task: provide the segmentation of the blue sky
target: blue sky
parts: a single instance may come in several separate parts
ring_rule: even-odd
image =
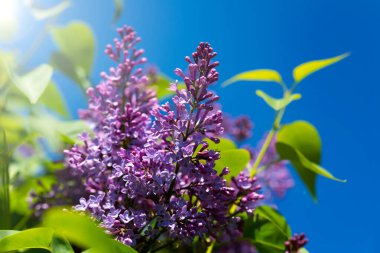
[[[280,209],[287,218],[294,232],[305,232],[310,239],[309,252],[375,252],[375,240],[380,223],[376,216],[380,212],[378,180],[380,173],[378,168],[380,99],[380,86],[378,78],[380,67],[380,1],[360,1],[340,0],[330,1],[295,0],[291,1],[275,0],[258,0],[214,1],[198,0],[187,1],[169,0],[127,0],[125,4],[125,10],[117,25],[128,24],[133,25],[143,39],[142,45],[150,62],[158,66],[161,71],[174,78],[173,71],[176,67],[185,67],[184,57],[192,52],[199,41],[209,41],[219,53],[218,59],[221,63],[219,70],[222,81],[239,72],[257,68],[271,68],[279,70],[286,81],[291,82],[292,68],[305,61],[330,57],[351,51],[351,57],[304,80],[298,89],[303,95],[303,99],[291,105],[284,118],[284,123],[300,119],[308,120],[318,128],[323,142],[323,165],[340,178],[348,179],[347,183],[343,184],[320,178],[318,182],[318,204],[313,202],[298,178],[296,187],[279,204]],[[251,143],[255,144],[270,126],[273,118],[272,111],[253,93],[259,88],[275,95],[281,91],[275,84],[241,83],[227,88],[216,87],[225,111],[234,116],[249,115],[255,123],[255,130]],[[79,0],[60,18],[59,23],[64,24],[73,19],[85,20],[93,29],[97,39],[97,52],[93,75],[94,81],[99,80],[98,73],[108,68],[110,63],[102,53],[105,46],[115,35],[111,22],[113,13],[111,1],[91,1]],[[71,109],[75,114],[76,108],[86,106],[86,101],[80,97],[74,85],[68,80],[56,75],[63,93],[69,96]],[[36,62],[43,61],[47,51],[53,47],[49,39]],[[32,33],[39,25],[29,25],[26,30]]]

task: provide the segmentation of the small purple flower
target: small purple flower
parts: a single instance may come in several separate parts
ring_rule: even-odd
[[[249,118],[245,116],[241,116],[236,119],[233,119],[229,117],[225,117],[224,121],[223,122],[223,126],[225,130],[225,135],[233,137],[236,141],[241,142],[251,137],[252,133],[253,125]]]
[[[294,181],[287,167],[287,161],[279,160],[279,156],[277,153],[275,145],[276,141],[276,137],[274,137],[271,142],[267,150],[259,167],[259,170],[257,175],[257,179],[259,183],[262,187],[266,200],[268,201],[272,199],[273,195],[279,198],[283,198],[288,190],[294,186]],[[256,151],[251,151],[253,157],[252,161],[256,160]],[[260,150],[265,136],[264,137],[256,150]]]
[[[285,242],[285,246],[286,250],[285,253],[299,253],[299,250],[305,246],[308,242],[308,240],[304,234],[299,234],[301,235],[294,234],[294,236],[289,239],[289,240]]]

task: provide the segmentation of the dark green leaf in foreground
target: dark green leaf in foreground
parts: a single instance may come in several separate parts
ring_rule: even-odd
[[[6,137],[4,129],[0,129],[0,229],[9,229],[11,225],[10,205],[9,190],[9,172],[8,151]]]
[[[43,223],[45,226],[54,228],[59,233],[66,237],[68,240],[85,249],[92,249],[89,251],[102,253],[103,252],[116,253],[120,252],[124,253],[135,253],[136,251],[131,248],[112,239],[100,228],[97,225],[91,218],[81,214],[64,211],[57,209],[50,209],[44,216]]]
[[[260,253],[283,253],[285,249],[284,243],[291,237],[291,233],[290,228],[287,223],[284,217],[277,211],[271,207],[267,206],[260,206],[256,208],[253,217],[247,217],[244,227],[244,237],[248,239],[253,243]]]
[[[334,177],[333,175],[319,165],[321,158],[321,141],[318,133],[314,126],[305,121],[297,121],[290,124],[283,126],[279,132],[278,131],[276,146],[277,151],[282,159],[290,161],[305,184],[314,199],[316,199],[316,192],[315,188],[316,178],[318,174],[337,181],[344,181]]]
[[[74,253],[74,251],[71,246],[69,242],[63,237],[58,235],[59,234],[54,234],[53,236],[51,245],[52,249],[52,253]]]
[[[45,249],[51,251],[51,243],[53,234],[53,230],[49,228],[33,228],[15,233],[11,235],[7,236],[0,240],[0,252],[5,252],[17,250],[36,248]]]
[[[0,240],[7,236],[15,234],[19,232],[20,231],[14,230],[0,230]]]

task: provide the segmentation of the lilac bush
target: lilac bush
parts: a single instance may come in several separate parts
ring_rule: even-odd
[[[282,120],[288,106],[302,97],[295,91],[300,82],[313,73],[346,58],[348,54],[304,63],[294,68],[292,85],[288,86],[276,69],[259,69],[242,72],[225,81],[222,87],[241,81],[276,82],[283,91],[282,98],[275,98],[260,89],[255,92],[274,112],[273,124],[256,147],[247,144],[252,136],[253,124],[247,116],[232,118],[222,112],[218,96],[212,90],[219,81],[217,54],[208,42],[200,42],[192,56],[185,57],[186,68],[173,70],[179,80],[171,82],[154,67],[148,65],[143,50],[139,48],[140,38],[131,27],[126,26],[117,30],[119,35],[112,44],[106,46],[105,52],[115,65],[102,74],[100,84],[92,86],[91,77],[95,47],[95,35],[85,23],[76,21],[62,27],[51,25],[51,18],[68,7],[67,2],[48,10],[45,34],[49,34],[57,48],[50,55],[49,63],[30,69],[31,57],[45,38],[38,38],[24,57],[1,54],[0,69],[4,77],[0,85],[2,117],[4,123],[0,129],[0,252],[46,251],[85,252],[151,252],[309,253],[304,246],[309,242],[304,234],[293,234],[285,219],[277,209],[276,200],[285,196],[295,183],[289,169],[291,164],[313,198],[317,200],[316,181],[319,175],[342,182],[321,166],[321,141],[317,130],[312,124],[301,120],[283,124]],[[54,71],[59,71],[78,85],[88,98],[88,108],[79,111],[80,121],[72,119],[52,77]],[[123,1],[115,1],[119,13]],[[72,139],[75,134],[79,140]]]
[[[202,241],[210,238],[228,240],[241,236],[238,224],[241,220],[239,213],[252,213],[259,200],[263,198],[255,179],[242,172],[228,184],[225,177],[229,172],[228,167],[218,174],[214,167],[220,156],[218,152],[209,148],[205,138],[217,143],[223,132],[223,113],[219,110],[215,111],[214,106],[219,97],[208,89],[218,80],[218,73],[215,68],[220,64],[214,60],[216,55],[209,43],[200,43],[191,57],[184,58],[188,64],[186,72],[176,68],[175,73],[185,82],[185,89],[180,89],[177,82],[171,84],[170,89],[176,92],[171,101],[159,106],[154,91],[149,86],[148,79],[139,65],[146,62],[141,49],[135,49],[140,39],[131,27],[119,29],[120,39],[115,39],[115,46],[107,46],[106,53],[119,65],[115,68],[111,68],[108,74],[102,73],[103,81],[94,89],[88,89],[89,109],[81,112],[81,117],[92,122],[94,131],[93,136],[84,132],[80,137],[83,143],[65,151],[67,164],[76,174],[85,179],[84,184],[88,198],[81,198],[75,208],[79,211],[87,211],[118,240],[143,252],[179,241],[184,244],[190,244],[197,235]],[[236,206],[233,213],[229,213],[232,206]]]
[[[280,125],[286,106],[301,96],[292,92],[301,79],[302,75],[290,89],[283,83],[279,74],[272,70],[255,70],[237,75],[224,83],[230,84],[239,80],[259,80],[279,82],[284,91],[284,99],[274,99],[260,90],[256,93],[276,111],[272,128],[254,149],[243,142],[252,136],[253,125],[249,118],[243,116],[235,119],[223,115],[218,96],[209,89],[218,82],[219,74],[216,70],[220,62],[214,60],[217,55],[209,43],[200,42],[191,57],[184,57],[188,67],[184,70],[177,68],[174,72],[180,80],[171,83],[168,88],[173,96],[166,102],[160,105],[156,91],[160,79],[155,68],[144,68],[145,63],[144,50],[137,48],[141,39],[131,27],[118,28],[119,37],[114,39],[114,45],[107,45],[105,53],[117,64],[106,73],[101,73],[102,81],[95,87],[88,88],[87,93],[89,99],[88,108],[79,112],[80,117],[91,124],[91,131],[83,131],[79,136],[80,142],[65,150],[64,169],[56,171],[57,182],[44,192],[31,192],[30,205],[37,217],[53,206],[72,206],[71,212],[88,215],[113,238],[122,243],[123,247],[132,247],[139,252],[156,252],[163,249],[185,252],[197,247],[202,252],[271,252],[300,253],[308,241],[304,234],[293,236],[286,221],[275,208],[274,197],[281,198],[295,185],[287,165],[292,164],[314,198],[316,174],[340,181],[318,165],[320,161],[320,140],[315,128],[307,122],[297,121],[285,126]],[[309,73],[312,63],[298,66],[295,70]],[[312,140],[306,145],[300,137],[298,131]],[[341,59],[346,56],[340,56],[333,60],[329,59],[319,67]],[[227,137],[246,148],[239,148]],[[49,224],[61,215],[57,213]],[[234,162],[226,166],[229,159]]]

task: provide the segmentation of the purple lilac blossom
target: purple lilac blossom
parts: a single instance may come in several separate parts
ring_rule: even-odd
[[[140,39],[130,26],[119,29],[120,39],[114,39],[115,46],[107,46],[106,53],[119,64],[116,68],[111,68],[108,74],[102,73],[103,80],[95,89],[89,88],[89,109],[80,112],[81,117],[92,122],[94,129],[94,136],[84,133],[79,137],[83,143],[65,151],[67,164],[74,173],[85,179],[85,190],[91,196],[81,198],[74,209],[88,212],[118,240],[143,252],[177,241],[189,245],[195,236],[225,239],[238,237],[242,234],[237,225],[241,220],[237,215],[243,212],[252,213],[256,204],[263,196],[257,193],[259,188],[254,180],[242,172],[229,186],[223,176],[229,173],[226,167],[220,175],[214,170],[215,162],[220,156],[218,152],[209,149],[205,137],[217,142],[223,133],[222,112],[213,110],[218,97],[207,88],[218,80],[219,73],[214,69],[220,64],[212,59],[217,55],[208,43],[200,43],[192,57],[185,57],[188,67],[186,72],[176,68],[175,72],[184,82],[187,88],[179,89],[176,82],[171,85],[171,89],[176,93],[171,102],[158,106],[154,92],[149,87],[148,79],[138,65],[147,62],[142,56],[143,50],[134,48]],[[237,206],[235,214],[230,215],[229,211],[233,204]]]
[[[224,135],[229,136],[230,136],[235,140],[238,142],[241,142],[251,137],[252,133],[253,125],[250,119],[246,116],[241,116],[235,119],[232,118],[228,116],[225,116],[223,121]]]
[[[299,250],[305,246],[308,242],[308,240],[305,235],[301,233],[300,235],[294,234],[289,240],[285,242],[285,246],[286,250],[285,253],[299,253]]]
[[[273,199],[273,195],[279,198],[283,198],[288,190],[294,186],[294,181],[287,167],[287,162],[282,160],[280,162],[275,146],[276,141],[276,137],[274,136],[260,164],[259,169],[257,176],[257,179],[262,188],[263,193],[267,202]],[[266,135],[260,142],[256,150],[251,150],[252,164],[256,158],[256,152],[259,152],[263,143],[265,139]]]
[[[224,245],[223,245],[215,250],[216,253],[257,253],[257,251],[256,249],[249,240],[236,240],[238,241],[233,241]]]
[[[49,187],[42,182],[38,181],[39,186],[44,190],[38,193],[34,190],[31,191],[29,195],[28,200],[30,207],[34,212],[33,214],[37,217],[39,217],[48,209],[54,206],[69,206],[78,201],[81,197],[89,195],[85,191],[81,178],[73,175],[71,169],[66,168],[55,171],[55,175],[58,181]]]

